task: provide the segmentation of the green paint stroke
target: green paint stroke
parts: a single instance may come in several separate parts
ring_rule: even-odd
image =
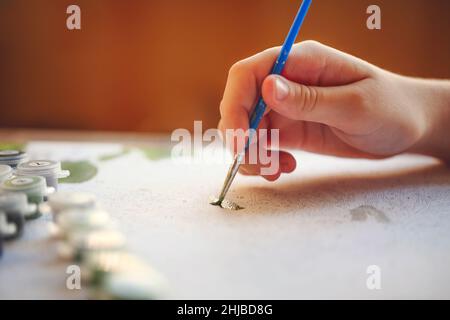
[[[125,155],[129,153],[132,150],[129,148],[124,148],[120,151],[115,153],[107,154],[103,155],[99,157],[99,161],[107,161],[115,159]]]
[[[0,142],[0,150],[14,150],[25,151],[26,147],[26,143],[8,142]]]
[[[74,161],[76,162],[68,161],[63,161],[61,165],[63,170],[70,170],[70,176],[59,180],[60,183],[80,183],[88,181],[95,177],[97,175],[98,171],[97,167],[89,161]]]
[[[140,149],[148,159],[153,160],[160,160],[171,157],[171,149],[167,147],[141,147]]]

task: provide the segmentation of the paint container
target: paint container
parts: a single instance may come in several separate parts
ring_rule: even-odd
[[[87,234],[89,232],[102,229],[113,229],[113,225],[110,218],[109,214],[105,211],[98,209],[87,209],[83,210],[77,209],[70,209],[61,212],[58,217],[57,224],[59,231],[59,235],[63,238],[67,238],[74,234],[79,233]]]
[[[102,273],[99,283],[91,289],[90,295],[95,299],[112,300],[148,300],[163,299],[166,295],[167,287],[165,279],[157,272],[130,255],[123,254],[118,266],[108,269],[109,265],[107,264],[106,273],[103,267],[97,268],[97,272]],[[112,261],[105,261],[109,263]]]
[[[95,252],[86,254],[82,266],[82,274],[84,277],[84,281],[92,286],[97,286],[101,285],[105,277],[112,273],[131,272],[138,273],[150,273],[152,270],[143,262],[135,256],[125,252],[119,251],[117,252]]]
[[[24,217],[21,213],[17,212],[12,212],[6,213],[0,210],[0,232],[4,240],[10,240],[18,238],[23,234],[23,232],[25,221]]]
[[[153,300],[162,299],[164,296],[164,290],[155,278],[149,275],[138,275],[131,273],[110,274],[105,280],[100,290],[100,294],[97,293],[97,299],[114,300]]]
[[[26,161],[27,159],[27,155],[25,152],[17,150],[0,150],[0,164],[7,165],[11,166],[12,168],[16,168],[18,164],[19,164]]]
[[[93,287],[90,293],[93,299],[118,300],[148,300],[161,299],[166,296],[167,287],[166,280],[156,271],[132,255],[124,253],[107,253],[95,261],[89,261],[92,274],[92,283]]]
[[[13,170],[9,165],[6,165],[0,164],[0,183],[8,179],[12,176]]]
[[[85,210],[98,208],[97,199],[94,195],[90,193],[80,192],[66,192],[57,192],[48,196],[48,201],[44,203],[39,206],[39,210],[43,213],[53,214],[53,221],[56,222],[58,221],[58,217],[61,212],[68,210],[74,209],[81,210]]]
[[[56,190],[58,189],[58,179],[68,177],[71,173],[67,170],[61,170],[61,164],[59,161],[45,160],[31,160],[33,161],[24,162],[18,165],[15,175],[20,176],[41,176],[45,178],[47,183],[47,186],[52,187]]]
[[[126,272],[111,273],[106,276],[100,286],[91,292],[92,298],[103,300],[150,300],[163,299],[166,295],[166,287],[165,282],[161,276],[151,273],[144,274],[142,273],[134,273],[131,271]]]
[[[25,193],[15,192],[16,193],[10,192],[2,192],[0,195],[0,210],[8,214],[13,214],[17,213],[24,217],[25,221],[31,219],[36,215],[37,209],[37,204],[29,204],[27,197]]]
[[[25,177],[15,177],[11,179],[4,181],[1,186],[1,190],[8,192],[22,193],[26,194],[29,203],[32,203],[38,205],[44,201],[44,197],[48,194],[45,177],[37,176],[27,176]],[[27,218],[32,219],[38,218],[41,214],[37,209],[35,213]]]
[[[84,257],[89,254],[95,252],[110,252],[121,251],[125,249],[126,241],[125,237],[118,231],[110,229],[103,229],[94,231],[70,233],[65,242],[60,243],[59,250],[60,258],[74,260],[78,262],[83,261]]]

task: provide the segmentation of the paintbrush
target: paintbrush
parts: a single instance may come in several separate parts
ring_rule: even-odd
[[[222,207],[227,193],[241,165],[246,153],[249,148],[252,139],[262,119],[267,108],[266,104],[261,95],[250,118],[249,135],[245,148],[241,152],[237,153],[227,175],[218,199],[214,199],[211,203],[213,205]],[[280,75],[283,70],[295,40],[298,34],[311,4],[312,0],[303,0],[294,21],[283,45],[280,53],[273,67],[271,74]],[[236,210],[239,209],[238,205],[233,204],[228,208]]]

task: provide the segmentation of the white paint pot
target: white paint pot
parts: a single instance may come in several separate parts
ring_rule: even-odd
[[[8,179],[12,176],[13,170],[9,165],[6,165],[0,164],[0,182],[2,182]]]
[[[47,194],[48,190],[45,178],[40,176],[25,176],[21,177],[15,177],[5,181],[2,183],[0,189],[5,192],[24,193],[27,197],[28,202],[38,205],[44,201],[44,198]],[[27,218],[29,219],[33,219],[38,217],[42,214],[37,209],[35,213]]]
[[[27,155],[25,152],[17,150],[0,150],[0,164],[12,166],[10,167],[14,168],[19,164],[27,160]]]
[[[32,203],[28,203],[27,195],[25,193],[17,192],[2,192],[0,195],[0,210],[8,214],[20,213],[26,220],[30,219],[35,215],[37,211],[37,205]]]
[[[67,170],[61,170],[61,164],[59,161],[45,160],[33,160],[22,163],[17,166],[16,175],[19,176],[40,176],[44,177],[47,183],[47,186],[52,187],[56,190],[58,189],[58,179],[68,177],[71,173]]]
[[[61,236],[65,238],[73,234],[83,232],[81,233],[86,233],[91,231],[105,229],[110,229],[113,225],[109,215],[106,211],[97,209],[89,209],[85,210],[75,209],[70,209],[61,212],[58,217],[57,222],[57,226],[59,227]]]
[[[59,214],[67,210],[82,210],[93,209],[97,207],[97,201],[95,195],[89,193],[77,192],[58,192],[53,194],[48,197],[48,201],[44,204],[45,206],[44,210],[52,214],[54,221],[57,221]]]

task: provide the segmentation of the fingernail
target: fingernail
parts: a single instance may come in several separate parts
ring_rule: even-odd
[[[275,96],[276,100],[281,102],[287,98],[289,94],[289,88],[285,81],[279,78],[276,78],[275,81]]]

